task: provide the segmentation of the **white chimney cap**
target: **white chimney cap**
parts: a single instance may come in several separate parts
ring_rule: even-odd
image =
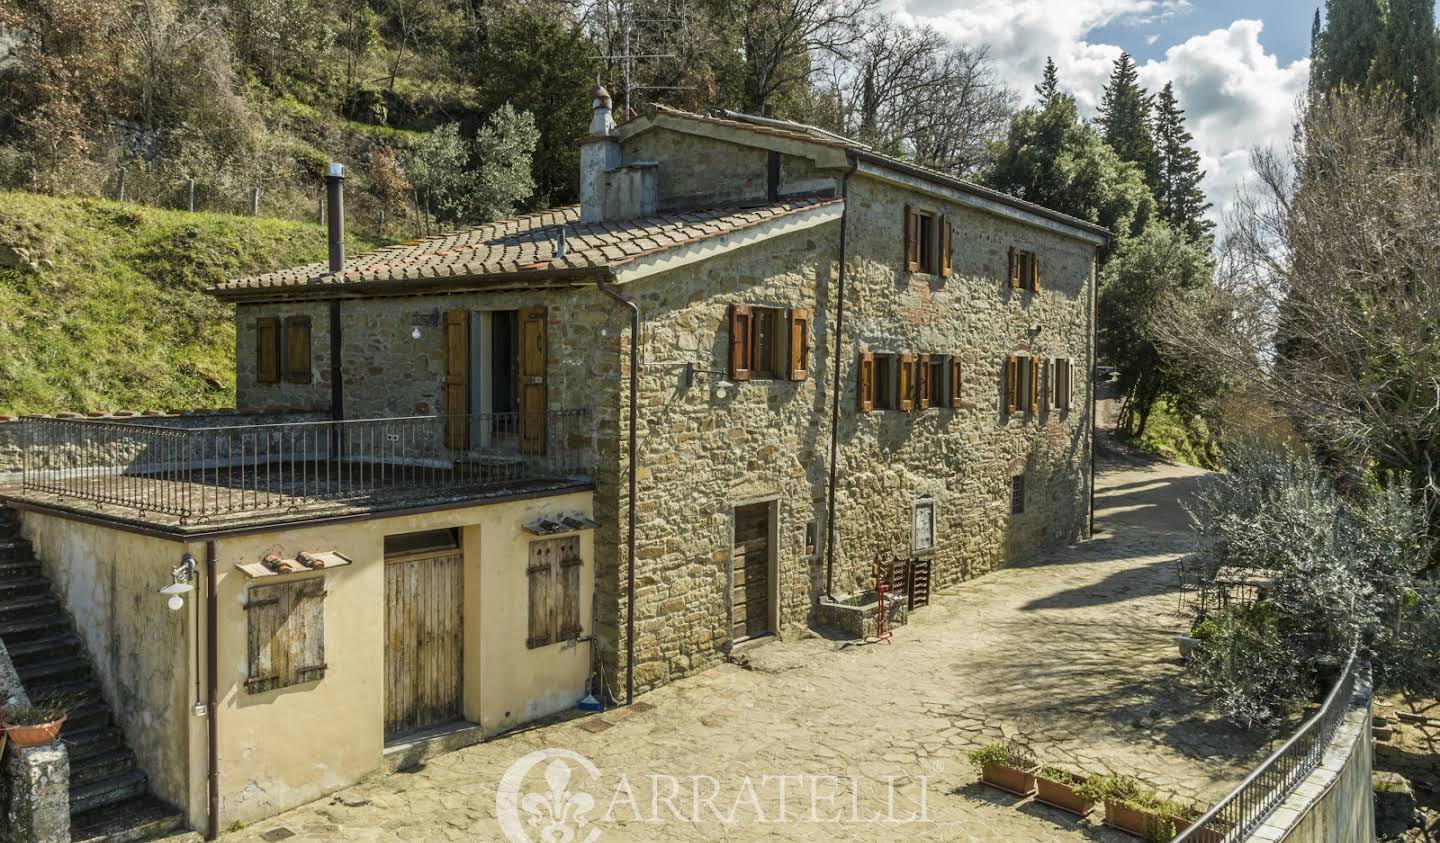
[[[344,178],[344,168],[343,164],[336,162],[331,162],[328,166],[326,176]]]

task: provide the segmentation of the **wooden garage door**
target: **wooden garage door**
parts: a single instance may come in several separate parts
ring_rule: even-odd
[[[769,503],[762,503],[736,508],[735,513],[735,533],[733,553],[733,639],[740,640],[770,632],[769,533]]]
[[[434,724],[459,719],[462,713],[463,567],[459,549],[443,553],[386,559],[385,661],[386,687],[385,734],[387,740]]]

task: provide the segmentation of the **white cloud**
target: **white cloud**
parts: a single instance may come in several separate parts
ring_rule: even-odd
[[[1307,59],[1283,65],[1261,45],[1262,21],[1241,19],[1226,28],[1194,36],[1168,49],[1163,59],[1145,63],[1140,69],[1142,83],[1154,91],[1172,80],[1207,171],[1205,187],[1218,222],[1240,184],[1249,176],[1249,149],[1258,145],[1283,145],[1289,138],[1296,100],[1303,92],[1309,72]],[[1084,115],[1093,116],[1103,86],[1124,46],[1089,42],[1090,33],[1111,23],[1140,24],[1173,18],[1190,10],[1190,0],[1071,0],[1063,4],[1041,0],[888,0],[891,11],[904,20],[929,24],[953,40],[970,45],[988,44],[1000,72],[1027,101],[1033,99],[1032,89],[1048,55],[1056,61],[1062,86],[1074,93]]]

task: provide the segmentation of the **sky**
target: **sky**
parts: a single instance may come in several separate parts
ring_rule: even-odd
[[[1154,93],[1172,81],[1207,174],[1203,185],[1214,207],[1210,215],[1220,224],[1241,186],[1250,176],[1249,153],[1256,146],[1286,147],[1291,136],[1296,104],[1308,82],[1311,23],[1318,0],[997,0],[887,0],[900,19],[930,25],[957,43],[988,46],[1001,74],[1027,105],[1034,100],[1033,88],[1049,55],[1057,64],[1061,86],[1076,96],[1083,116],[1093,119],[1103,86],[1122,50],[1131,54],[1139,66],[1141,83]]]

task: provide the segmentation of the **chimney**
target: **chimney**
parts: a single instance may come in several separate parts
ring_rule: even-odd
[[[588,134],[580,140],[580,175],[579,186],[582,222],[599,222],[605,218],[605,200],[607,172],[619,167],[621,162],[621,149],[611,112],[612,100],[607,90],[598,82],[592,92],[592,119]]]
[[[329,270],[331,274],[338,274],[344,269],[344,210],[343,195],[344,169],[342,164],[332,161],[328,166],[326,177],[329,260]]]

